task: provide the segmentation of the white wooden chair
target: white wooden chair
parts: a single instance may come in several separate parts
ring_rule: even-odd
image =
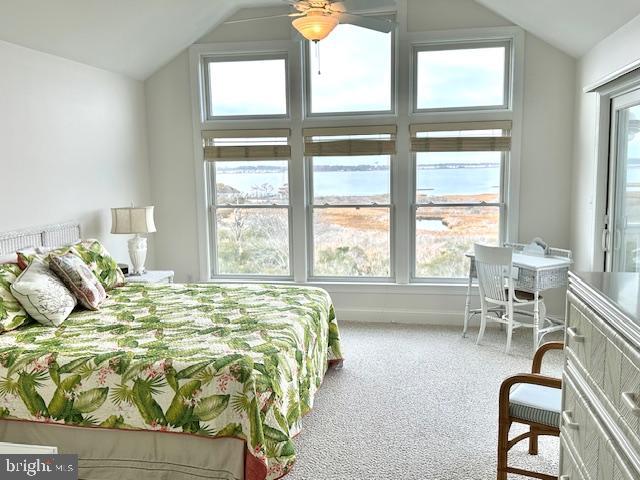
[[[477,344],[481,342],[485,332],[487,321],[493,321],[506,325],[507,334],[506,353],[510,350],[513,329],[521,327],[533,328],[533,322],[529,323],[521,322],[515,319],[516,314],[533,317],[533,312],[522,310],[522,307],[534,306],[534,296],[530,293],[514,289],[512,258],[513,250],[508,247],[492,247],[474,244],[475,261],[479,285],[481,306],[481,321]],[[546,308],[542,297],[539,297],[539,317],[544,325],[546,317]],[[501,309],[496,311],[496,306]]]

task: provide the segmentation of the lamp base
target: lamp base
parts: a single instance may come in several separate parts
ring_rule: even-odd
[[[132,265],[132,270],[129,275],[137,276],[141,275],[146,272],[144,266],[147,253],[147,239],[136,234],[134,237],[128,240],[128,249]]]

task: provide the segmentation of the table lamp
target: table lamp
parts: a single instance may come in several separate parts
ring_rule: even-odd
[[[156,232],[153,215],[154,206],[140,207],[133,207],[112,208],[112,223],[111,234],[132,234],[135,236],[128,240],[128,248],[132,266],[132,270],[131,275],[142,275],[145,271],[144,267],[147,251],[147,238],[140,236],[143,234]]]

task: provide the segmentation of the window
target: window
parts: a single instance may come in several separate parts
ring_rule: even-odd
[[[205,85],[207,96],[206,107],[208,119],[253,116],[286,116],[288,112],[287,89],[287,74],[286,57],[267,57],[246,59],[241,57],[229,60],[224,57],[206,58],[204,62],[205,78]]]
[[[307,61],[307,72],[309,92],[307,100],[307,112],[315,114],[377,112],[389,112],[393,110],[392,89],[393,81],[392,56],[392,33],[383,33],[348,24],[337,26],[329,36],[315,47],[308,42]]]
[[[207,200],[198,203],[200,248],[209,250],[210,265],[200,265],[210,278],[267,281],[380,283],[458,283],[467,275],[468,260],[465,256],[475,242],[496,245],[516,239],[518,213],[509,201],[517,198],[518,181],[512,187],[508,180],[519,171],[519,151],[511,151],[511,119],[520,116],[522,107],[521,64],[524,34],[514,28],[488,29],[475,38],[453,32],[414,32],[398,37],[395,32],[384,33],[350,24],[340,24],[319,45],[290,39],[194,46],[189,50],[194,80],[201,88],[194,115],[204,139],[205,177],[198,177],[197,196]],[[514,145],[520,145],[517,129]],[[363,24],[375,24],[359,17]]]
[[[510,43],[487,43],[423,46],[417,47],[414,52],[415,77],[414,82],[414,110],[449,109],[507,108],[509,104],[509,71]]]
[[[510,147],[510,122],[471,122],[464,124],[429,124],[411,126],[412,148],[414,153],[415,179],[414,232],[415,247],[414,278],[436,277],[453,278],[466,276],[468,265],[464,254],[471,250],[475,242],[498,245],[503,238],[504,196],[503,181],[505,165]]]
[[[310,194],[310,248],[312,277],[322,277],[387,279],[392,276],[391,245],[392,214],[391,203],[391,159],[395,151],[395,127],[361,127],[353,128],[305,129],[305,156],[309,158]]]
[[[213,275],[226,276],[259,276],[290,277],[290,233],[289,167],[290,149],[288,142],[289,130],[238,131],[204,132],[205,155],[208,165],[211,206],[212,243],[214,247]]]

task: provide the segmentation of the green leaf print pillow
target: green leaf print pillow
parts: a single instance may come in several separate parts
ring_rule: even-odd
[[[30,318],[26,312],[11,293],[10,286],[16,279],[20,275],[21,271],[18,265],[14,264],[0,264],[0,333],[12,330],[20,326],[30,322]]]
[[[91,239],[87,239],[75,244],[71,247],[71,251],[82,258],[106,290],[106,292],[116,287],[124,285],[124,276],[113,257],[109,253],[99,240]]]
[[[17,253],[17,262],[21,270],[25,270],[30,263],[36,259],[42,260],[46,264],[48,264],[49,255],[62,255],[70,251],[71,246],[64,246],[53,249],[49,247],[32,247],[20,250]]]

